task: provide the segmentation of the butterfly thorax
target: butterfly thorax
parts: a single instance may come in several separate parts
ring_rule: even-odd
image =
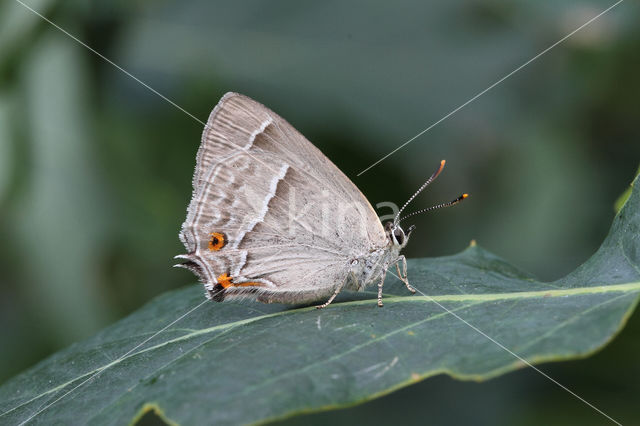
[[[387,246],[387,247],[374,250],[366,255],[352,260],[351,265],[352,277],[351,288],[359,291],[368,285],[381,279],[383,273],[387,270],[389,266],[397,261],[399,254],[399,247]]]
[[[383,247],[373,249],[368,253],[352,260],[351,263],[352,278],[351,287],[357,290],[361,290],[366,286],[374,282],[380,281],[388,268],[398,262],[402,248],[407,244],[409,235],[412,228],[406,234],[399,225],[390,222],[385,225],[385,231],[387,238],[387,244]]]

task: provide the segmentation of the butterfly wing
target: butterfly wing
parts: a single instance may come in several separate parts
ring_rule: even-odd
[[[297,302],[317,300],[327,296],[348,276],[350,260],[387,243],[384,230],[372,207],[353,183],[324,155],[282,118],[264,106],[242,95],[228,92],[213,110],[204,131],[197,158],[193,181],[193,195],[180,236],[188,254],[179,256],[187,261],[181,265],[194,271],[205,285],[209,297],[220,300],[228,296],[257,295],[262,301]]]

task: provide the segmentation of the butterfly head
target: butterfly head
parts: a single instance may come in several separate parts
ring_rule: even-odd
[[[407,245],[410,235],[415,228],[415,225],[411,225],[405,232],[399,224],[394,224],[394,222],[387,222],[385,226],[385,230],[389,241],[396,247],[403,248]]]

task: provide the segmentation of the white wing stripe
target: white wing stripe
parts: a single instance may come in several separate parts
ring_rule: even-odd
[[[270,201],[275,195],[277,188],[278,183],[283,179],[286,173],[289,168],[289,164],[284,164],[279,171],[278,175],[273,178],[270,184],[269,191],[264,199],[262,207],[260,212],[258,216],[252,220],[246,230],[241,231],[238,235],[236,240],[234,241],[233,248],[238,248],[238,246],[242,241],[247,232],[249,232],[255,227],[257,223],[262,222],[268,210],[268,205]]]
[[[243,148],[243,150],[248,151],[252,146],[257,136],[265,131],[265,130],[272,122],[272,120],[270,116],[268,119],[264,121],[258,129],[252,133],[249,139],[249,141]]]

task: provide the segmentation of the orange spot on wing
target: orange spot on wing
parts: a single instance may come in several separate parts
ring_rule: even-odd
[[[217,282],[224,288],[226,288],[233,285],[232,282],[232,277],[231,277],[227,275],[229,274],[225,273],[217,277]]]
[[[217,251],[221,249],[226,243],[226,239],[224,234],[216,232],[214,232],[209,234],[210,238],[209,240],[208,247],[210,251]]]
[[[235,284],[233,282],[233,278],[226,273],[219,275],[217,281],[223,288],[234,287],[260,286],[262,285],[262,283],[256,282],[246,282]]]
[[[263,283],[255,282],[242,282],[244,283],[234,284],[235,288],[236,287],[255,286],[261,286],[262,284]]]

